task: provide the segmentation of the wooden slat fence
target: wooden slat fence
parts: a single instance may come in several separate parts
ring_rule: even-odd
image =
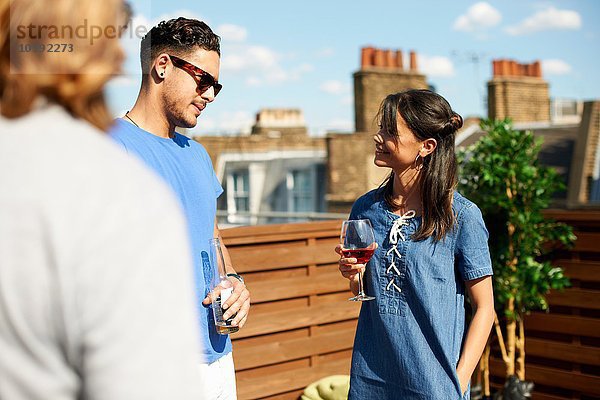
[[[297,399],[306,385],[325,376],[336,374],[348,374],[353,338],[360,304],[346,301],[349,296],[347,281],[340,276],[337,270],[338,257],[333,250],[339,239],[340,221],[246,227],[221,230],[236,269],[244,275],[252,294],[252,310],[247,324],[239,333],[232,335],[239,399]],[[526,320],[527,378],[537,382],[534,399],[545,400],[570,399],[600,399],[600,211],[548,211],[549,216],[574,225],[579,239],[574,249],[557,254],[556,264],[564,267],[574,286],[561,293],[552,293],[549,298],[551,313],[532,313]],[[503,368],[500,359],[492,357],[492,383],[497,387],[502,381]]]
[[[571,279],[572,286],[562,292],[553,292],[548,297],[550,313],[535,312],[525,318],[526,342],[526,379],[534,381],[536,385],[533,398],[539,400],[576,399],[600,399],[600,211],[574,211],[552,210],[545,212],[547,216],[574,226],[578,238],[572,250],[556,252],[553,263],[563,267],[567,276]],[[503,381],[504,367],[499,357],[493,357],[490,362],[493,379],[497,388]]]
[[[222,230],[222,235],[231,255],[234,266],[243,275],[252,294],[252,309],[247,325],[238,333],[232,336],[233,341],[239,399],[297,399],[307,385],[325,376],[349,373],[349,362],[359,308],[358,304],[346,301],[349,296],[347,281],[341,277],[337,269],[338,256],[333,250],[339,241],[340,220],[324,222],[246,227]]]

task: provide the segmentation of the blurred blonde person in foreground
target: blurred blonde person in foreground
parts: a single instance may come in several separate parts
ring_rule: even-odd
[[[103,134],[111,120],[103,97],[103,85],[120,69],[122,54],[117,37],[111,35],[123,29],[125,14],[120,0],[95,1],[87,0],[0,0],[0,398],[9,400],[66,399],[111,400],[198,399],[199,334],[193,296],[192,263],[183,218],[169,189],[139,163],[126,155]],[[113,27],[91,42],[89,33],[82,28],[73,36],[61,27]],[[39,26],[58,26],[60,38]],[[58,42],[62,51],[54,51]]]

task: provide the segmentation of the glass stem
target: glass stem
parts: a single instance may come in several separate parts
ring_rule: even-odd
[[[363,273],[359,271],[358,273],[359,277],[359,282],[358,280],[359,287],[359,291],[358,296],[363,296],[365,295],[363,291],[362,274]]]

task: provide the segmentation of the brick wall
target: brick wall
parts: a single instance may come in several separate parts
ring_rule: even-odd
[[[330,134],[327,138],[327,146],[328,158],[327,162],[328,174],[328,193],[326,197],[329,212],[338,212],[342,213],[349,212],[354,201],[364,193],[379,186],[389,173],[391,169],[376,167],[373,162],[375,148],[372,135],[364,133],[355,133],[353,134]]]
[[[511,60],[493,60],[493,78],[488,83],[488,117],[492,119],[501,119],[509,117],[515,122],[533,122],[550,121],[550,107],[549,84],[542,79],[541,66],[539,61],[529,64],[521,64]]]
[[[326,140],[328,157],[327,161],[328,177],[328,193],[326,197],[329,212],[347,212],[354,200],[364,192],[367,185],[367,177],[364,159],[369,139],[368,134],[329,134]]]

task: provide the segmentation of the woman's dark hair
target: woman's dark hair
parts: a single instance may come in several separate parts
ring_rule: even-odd
[[[198,20],[179,17],[179,18],[161,22],[150,30],[144,37],[141,42],[140,56],[142,72],[144,78],[149,74],[152,62],[162,53],[170,53],[174,55],[183,57],[199,48],[209,51],[216,51],[220,56],[220,37],[213,32],[208,25],[203,22]]]
[[[400,115],[408,127],[418,140],[433,138],[438,142],[434,151],[423,159],[423,163],[420,179],[420,188],[422,199],[422,212],[423,222],[413,237],[414,240],[422,240],[434,235],[434,240],[439,241],[452,229],[455,223],[455,219],[452,209],[453,193],[457,183],[457,167],[454,144],[456,131],[462,127],[463,123],[462,117],[453,111],[449,103],[441,96],[428,90],[410,90],[389,95],[383,100],[377,117],[380,122],[381,129],[389,133],[394,133],[397,137],[397,116]],[[393,198],[393,182],[394,173],[392,172],[381,186],[385,201],[394,209],[400,207]]]

